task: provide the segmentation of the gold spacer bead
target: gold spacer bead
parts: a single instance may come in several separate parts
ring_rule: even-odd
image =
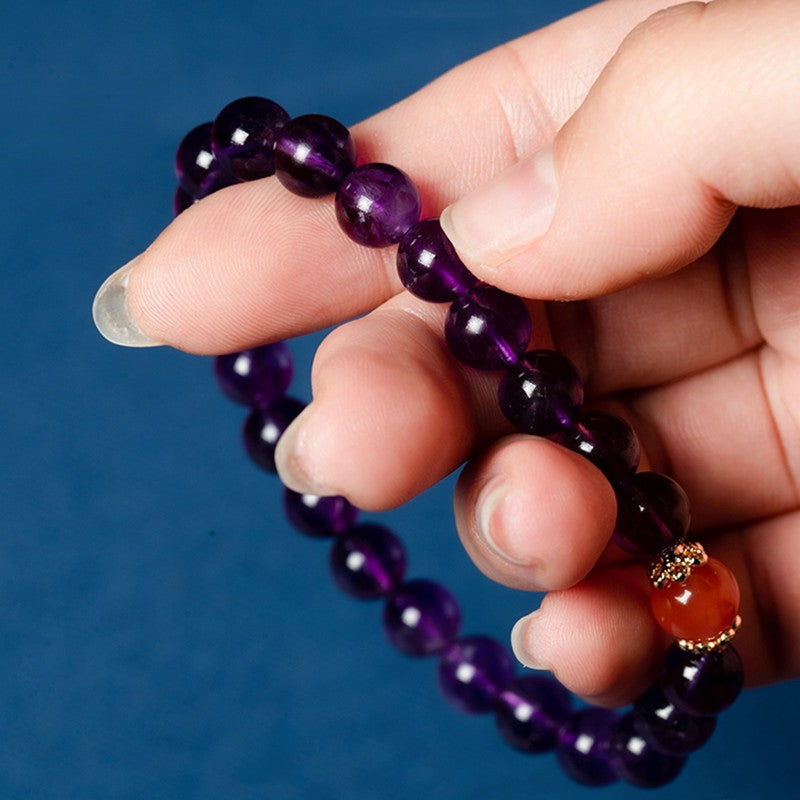
[[[683,651],[700,654],[713,652],[722,650],[727,646],[737,633],[741,625],[742,621],[741,617],[737,615],[730,628],[722,632],[712,639],[701,641],[696,641],[680,639],[676,641],[678,645]]]
[[[657,590],[675,583],[683,583],[689,576],[693,568],[706,565],[708,558],[703,547],[699,542],[680,541],[670,549],[664,551],[650,567],[649,576],[652,586]]]

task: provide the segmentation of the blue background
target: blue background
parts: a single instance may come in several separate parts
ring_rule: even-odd
[[[239,95],[273,95],[293,113],[320,110],[352,123],[405,95],[467,57],[571,11],[583,3],[452,0],[348,4],[329,2],[251,3],[147,2],[132,3],[7,3],[2,14],[2,283],[0,287],[2,448],[0,578],[0,798],[411,798],[573,798],[591,794],[564,777],[551,757],[523,757],[499,742],[490,719],[463,717],[439,700],[430,661],[408,661],[391,650],[379,630],[379,606],[352,602],[336,593],[327,576],[325,544],[296,535],[284,523],[277,484],[248,464],[238,444],[242,412],[218,395],[208,361],[164,349],[130,352],[107,345],[94,331],[89,314],[92,295],[104,277],[143,248],[170,219],[173,149],[184,132]],[[797,683],[748,692],[722,719],[718,733],[675,784],[659,792],[663,798],[793,796],[799,776],[795,727],[800,687]],[[493,586],[470,565],[456,541],[450,510],[451,480],[413,504],[386,517],[409,543],[413,575],[445,576],[462,599],[468,632],[491,632],[505,640],[511,622],[531,606],[531,598]],[[315,339],[299,343],[297,394],[307,395],[307,375]],[[596,794],[613,797],[640,796],[639,790],[616,786]]]

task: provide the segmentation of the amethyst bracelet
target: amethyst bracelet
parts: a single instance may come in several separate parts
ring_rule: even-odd
[[[357,599],[383,601],[383,626],[390,643],[407,656],[438,658],[438,684],[447,701],[466,713],[494,713],[500,735],[515,749],[533,754],[553,750],[566,773],[581,783],[600,786],[622,779],[642,787],[662,786],[680,773],[688,754],[706,742],[715,728],[717,715],[734,701],[744,684],[741,660],[730,642],[740,623],[738,585],[728,569],[687,538],[690,508],[684,491],[666,475],[638,471],[639,444],[631,428],[618,416],[582,409],[584,387],[574,366],[555,350],[527,350],[532,334],[529,312],[521,299],[478,281],[462,263],[435,218],[420,220],[420,197],[414,183],[402,170],[384,163],[357,164],[355,143],[346,127],[328,116],[309,114],[292,119],[278,104],[264,98],[246,97],[227,105],[213,122],[196,127],[181,141],[175,161],[179,184],[173,203],[176,216],[195,201],[229,185],[274,175],[289,191],[311,198],[335,193],[335,214],[345,234],[368,248],[398,245],[397,270],[404,287],[425,301],[450,303],[443,334],[455,358],[472,369],[501,371],[497,400],[504,415],[519,431],[552,439],[587,458],[601,470],[614,488],[618,509],[613,539],[625,552],[649,564],[653,611],[659,624],[677,640],[668,650],[660,677],[624,714],[600,708],[573,708],[568,692],[554,678],[536,673],[517,676],[509,650],[489,636],[460,636],[461,614],[457,600],[445,586],[427,579],[407,579],[407,555],[400,539],[383,525],[356,522],[359,510],[342,497],[321,497],[284,490],[285,510],[292,525],[308,536],[332,539],[330,566],[336,586]],[[287,346],[279,342],[216,358],[215,373],[224,393],[250,409],[243,430],[245,448],[257,466],[274,473],[276,442],[305,405],[287,394],[294,368]]]

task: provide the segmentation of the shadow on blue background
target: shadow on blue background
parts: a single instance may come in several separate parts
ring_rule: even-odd
[[[184,132],[239,95],[264,94],[279,100],[293,113],[315,110],[353,122],[400,98],[467,57],[565,14],[582,3],[422,0],[354,5],[304,0],[287,3],[16,3],[3,10],[2,50],[4,181],[0,310],[6,329],[2,349],[3,464],[0,499],[4,522],[0,545],[0,798],[280,798],[570,798],[590,795],[563,776],[551,757],[526,758],[501,745],[488,718],[464,718],[438,700],[431,662],[406,661],[391,650],[378,629],[379,607],[340,598],[328,579],[324,545],[295,535],[283,521],[277,485],[250,466],[238,446],[241,413],[217,394],[206,361],[166,350],[127,352],[103,343],[90,324],[89,303],[100,280],[144,247],[169,220],[174,146]],[[751,692],[724,716],[716,736],[674,785],[658,793],[663,798],[793,796],[799,776],[793,721],[800,690],[796,684]],[[490,585],[466,560],[453,534],[449,482],[387,517],[409,543],[414,575],[445,575],[462,598],[468,631],[486,631],[506,639],[510,622],[530,607],[531,598]],[[308,375],[313,338],[296,347],[300,375]],[[637,797],[640,791],[619,786],[599,793],[610,797]]]

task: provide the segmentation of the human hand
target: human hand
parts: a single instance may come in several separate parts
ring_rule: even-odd
[[[532,303],[535,346],[556,346],[576,363],[587,384],[587,398],[630,419],[642,441],[647,467],[673,474],[692,498],[693,534],[714,540],[709,549],[733,568],[742,586],[745,626],[737,640],[750,683],[773,680],[800,672],[800,647],[791,631],[800,603],[794,567],[798,557],[798,382],[800,289],[791,269],[800,254],[800,163],[796,154],[798,65],[793,40],[800,9],[776,0],[692,5],[664,12],[628,33],[661,3],[623,1],[601,5],[468,62],[402,103],[353,129],[362,159],[398,164],[418,181],[428,217],[455,203],[442,222],[477,276],[526,297],[573,303]],[[362,249],[338,232],[329,203],[297,199],[268,179],[223,190],[182,214],[127,272],[126,313],[147,338],[195,352],[225,352],[343,322],[319,349],[312,378],[315,400],[284,436],[278,454],[282,478],[293,489],[345,495],[364,509],[388,508],[411,498],[472,456],[457,489],[456,514],[460,535],[474,561],[493,579],[519,588],[551,590],[538,614],[515,628],[515,648],[524,661],[552,668],[567,687],[602,704],[628,702],[651,680],[663,636],[651,616],[645,572],[608,545],[615,512],[613,492],[593,465],[548,441],[512,434],[496,407],[496,377],[460,368],[442,342],[443,307],[424,304],[400,290],[392,251]],[[530,152],[505,178],[463,197]]]

